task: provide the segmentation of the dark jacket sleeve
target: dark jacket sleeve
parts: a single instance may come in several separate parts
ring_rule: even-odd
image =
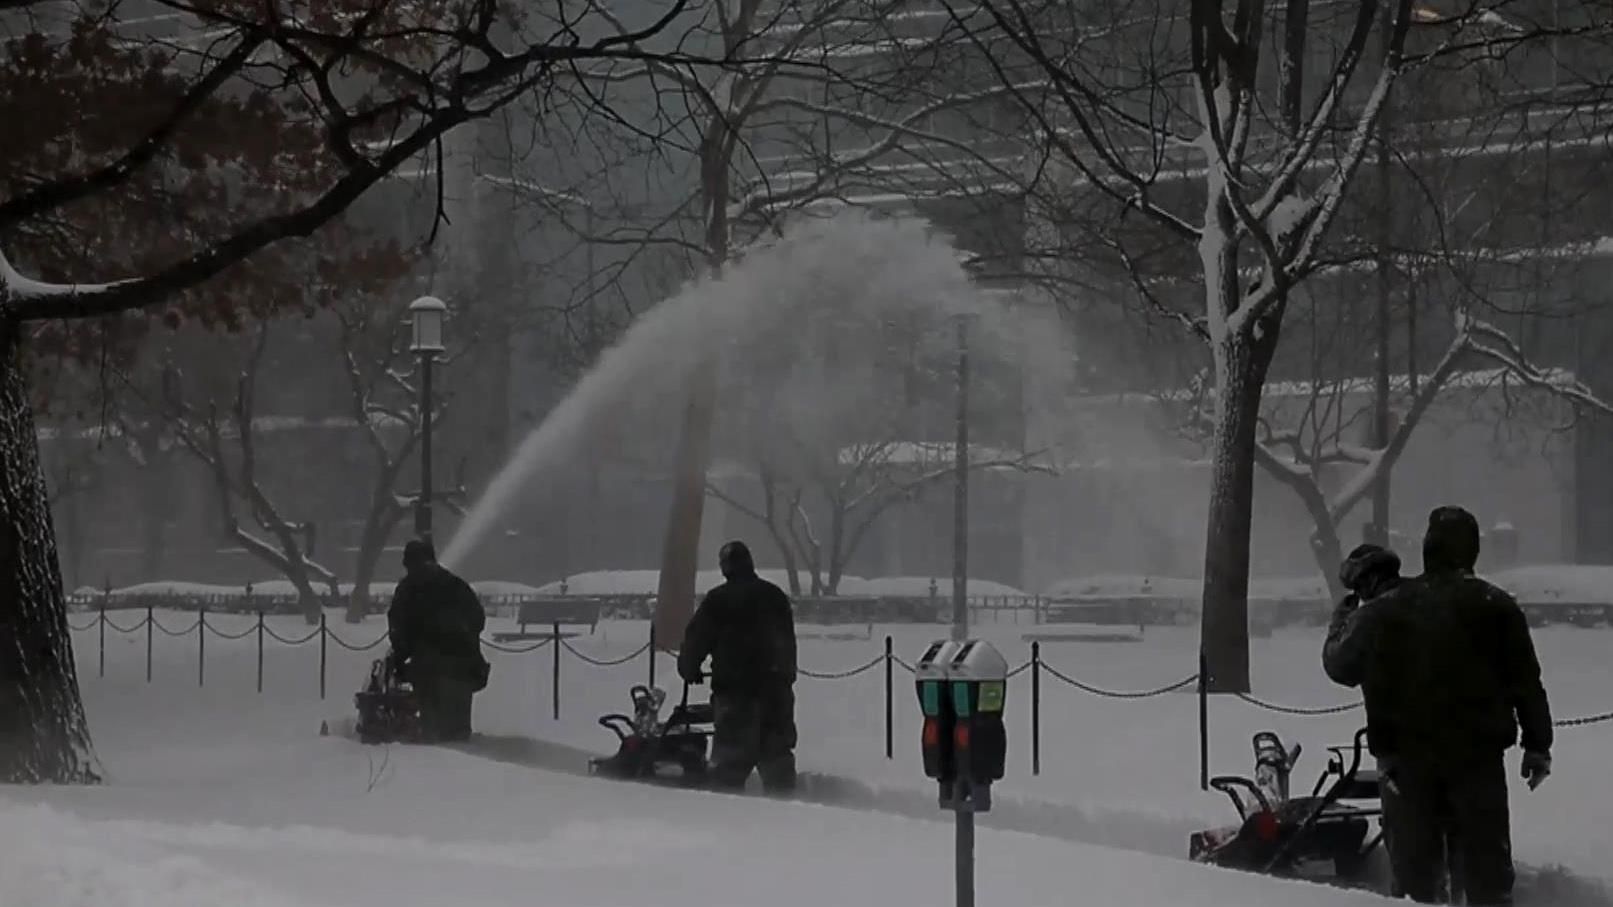
[[[1502,662],[1511,706],[1515,710],[1520,727],[1520,744],[1525,751],[1549,753],[1554,741],[1554,732],[1547,694],[1542,681],[1542,671],[1525,614],[1513,598],[1503,593],[1501,619]]]
[[[780,658],[779,671],[792,683],[796,680],[798,672],[798,649],[791,602],[786,594],[779,589],[777,603],[777,626],[774,631],[777,635],[777,649]]]
[[[714,642],[715,629],[715,612],[718,607],[709,593],[702,600],[688,624],[679,651],[677,665],[679,674],[685,681],[691,682],[699,676],[701,667],[710,653]]]
[[[463,614],[463,619],[469,632],[478,639],[485,629],[486,619],[486,613],[478,596],[468,582],[460,579],[460,604]]]
[[[390,648],[399,660],[411,657],[415,633],[414,618],[412,611],[412,591],[406,581],[400,581],[395,588],[387,614]]]
[[[1348,594],[1337,605],[1331,618],[1322,657],[1324,671],[1331,680],[1346,687],[1358,687],[1364,679],[1373,624],[1371,608],[1362,608],[1354,594]]]

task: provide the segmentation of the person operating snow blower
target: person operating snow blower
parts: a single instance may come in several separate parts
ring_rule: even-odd
[[[797,743],[793,687],[797,673],[797,649],[791,601],[779,587],[757,576],[751,552],[743,542],[731,541],[720,549],[719,566],[726,581],[706,594],[687,627],[678,658],[678,672],[687,683],[698,684],[705,679],[701,668],[709,655],[711,662],[710,684],[714,726],[710,780],[719,788],[743,789],[753,769],[760,774],[765,791],[784,794],[794,789],[796,780],[794,752]]]
[[[1532,790],[1550,774],[1553,726],[1541,669],[1524,613],[1512,596],[1474,575],[1481,539],[1476,518],[1461,507],[1438,507],[1431,512],[1423,542],[1423,574],[1364,604],[1330,634],[1323,659],[1329,677],[1346,686],[1361,686],[1366,707],[1368,743],[1380,766],[1386,839],[1396,881],[1404,895],[1423,903],[1437,903],[1447,842],[1452,845],[1451,888],[1473,905],[1510,905],[1514,883],[1505,754],[1514,744],[1523,747],[1521,771]]]
[[[490,668],[480,649],[480,635],[485,625],[485,612],[473,589],[461,578],[437,563],[432,544],[419,539],[406,542],[403,558],[406,576],[399,582],[387,615],[392,649],[389,657],[418,694],[422,734],[427,742],[468,740],[470,736],[473,694],[486,687]]]

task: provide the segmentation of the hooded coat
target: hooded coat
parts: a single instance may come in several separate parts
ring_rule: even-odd
[[[1520,742],[1526,751],[1549,753],[1553,740],[1552,721],[1540,666],[1524,614],[1511,595],[1474,575],[1480,540],[1476,519],[1462,508],[1442,507],[1431,512],[1423,546],[1424,573],[1356,609],[1323,656],[1329,675],[1342,684],[1362,687],[1367,713],[1369,746],[1376,757],[1408,756],[1444,759],[1497,754]]]
[[[788,596],[776,585],[758,576],[748,548],[738,542],[724,545],[723,560],[724,583],[708,592],[689,621],[678,657],[678,671],[684,679],[695,683],[702,674],[701,667],[709,655],[711,662],[711,688],[714,694],[733,692],[759,692],[769,687],[793,685],[797,672],[797,655],[793,611]]]

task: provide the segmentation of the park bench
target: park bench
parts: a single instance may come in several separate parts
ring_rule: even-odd
[[[517,631],[494,632],[492,639],[497,642],[547,639],[558,635],[562,638],[580,635],[580,628],[586,627],[589,635],[594,633],[605,604],[602,599],[582,596],[556,596],[524,601],[517,607]],[[573,628],[571,633],[565,632],[567,627]]]

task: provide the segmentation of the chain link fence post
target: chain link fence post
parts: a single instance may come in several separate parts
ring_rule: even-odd
[[[1040,701],[1041,695],[1041,663],[1040,640],[1033,640],[1031,646],[1031,734],[1032,772],[1033,776],[1040,776],[1040,749],[1041,727]]]
[[[264,614],[260,609],[256,614],[256,690],[260,695],[263,691],[264,661]]]
[[[198,640],[198,664],[197,668],[198,688],[204,687],[205,679],[205,649],[206,627],[206,607],[204,603],[198,606],[197,636]]]

